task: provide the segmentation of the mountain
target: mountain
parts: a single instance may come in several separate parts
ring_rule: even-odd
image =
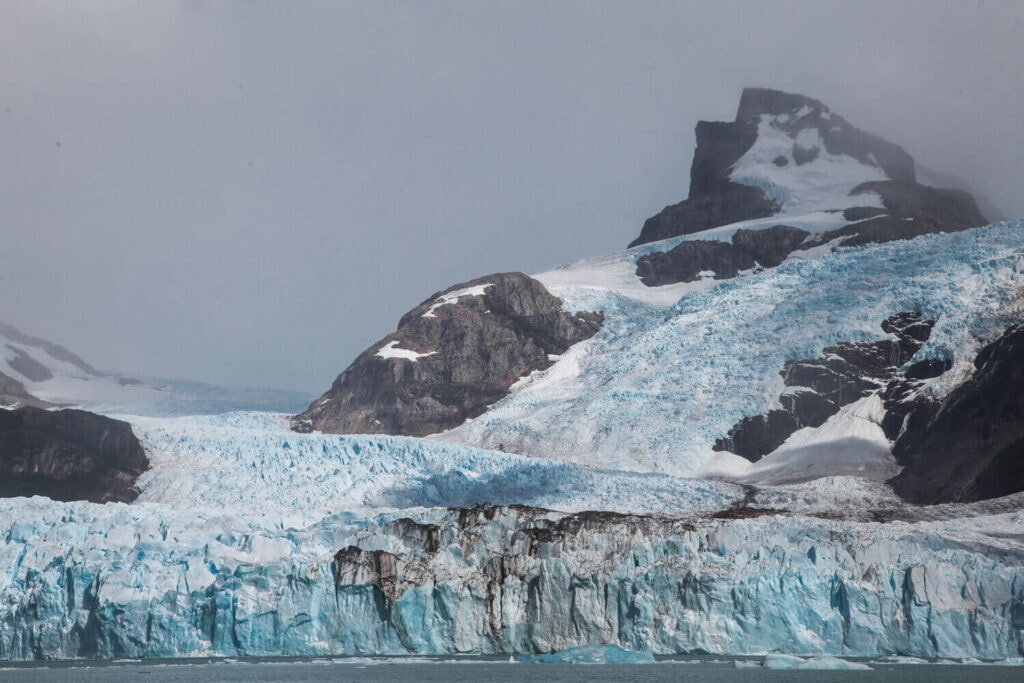
[[[621,254],[584,261],[515,281],[489,276],[436,293],[403,317],[397,332],[370,346],[294,424],[294,428],[338,432],[425,435],[471,446],[589,464],[689,476],[713,472],[746,483],[779,482],[798,475],[782,474],[829,449],[848,454],[800,476],[812,478],[861,466],[886,479],[905,467],[902,483],[917,469],[937,468],[892,446],[902,430],[893,426],[913,410],[894,386],[937,404],[962,380],[983,346],[1003,333],[1020,316],[1019,231],[1015,226],[963,233],[985,222],[969,194],[918,184],[913,159],[898,146],[858,129],[818,101],[799,95],[748,87],[733,123],[698,123],[690,198],[648,220],[634,246]],[[480,362],[517,345],[478,334],[479,321],[496,319],[505,307],[491,282],[500,282],[500,298],[544,295],[554,320],[581,316],[601,324],[563,342],[514,367]],[[984,498],[979,489],[950,487],[926,496],[902,486],[900,492],[930,502]],[[1024,476],[1002,477],[1004,494],[1024,490]],[[989,442],[979,438],[962,457],[978,460]],[[863,416],[876,427],[851,435]],[[759,197],[754,203],[734,200],[738,193]],[[440,404],[445,419],[425,418]]]
[[[400,319],[396,330],[361,353],[325,393],[299,415],[253,411],[187,416],[126,416],[150,466],[135,478],[131,505],[19,497],[0,500],[0,659],[544,653],[597,643],[657,654],[814,654],[1018,660],[1024,653],[1024,404],[1024,221],[988,225],[969,194],[924,186],[911,158],[897,146],[857,129],[815,99],[763,89],[747,89],[734,122],[698,124],[690,197],[647,221],[633,247],[533,274],[497,273],[454,285],[430,296]]]
[[[61,501],[86,500],[98,503],[115,501],[129,502],[137,498],[136,479],[150,466],[144,448],[128,423],[96,413],[169,414],[190,414],[241,409],[294,409],[309,398],[275,390],[229,389],[198,383],[144,380],[100,371],[63,346],[23,333],[10,324],[0,323],[0,452],[0,497],[46,496]],[[66,409],[70,405],[87,407],[93,411]]]
[[[856,242],[876,241],[937,231],[957,230],[986,224],[971,196],[964,191],[931,189],[916,182],[915,162],[901,147],[858,129],[820,102],[804,96],[761,88],[744,89],[735,122],[698,122],[696,130],[697,145],[691,169],[689,197],[649,218],[631,247],[734,223],[784,214],[793,215],[815,212],[841,213],[850,229],[829,231],[821,238],[826,242],[838,237],[859,237]],[[849,224],[863,222],[857,229]]]
[[[366,350],[337,378],[332,388],[293,421],[297,431],[319,430],[336,433],[387,433],[420,436],[448,429],[482,413],[486,407],[508,393],[515,382],[531,372],[546,369],[572,345],[590,337],[601,327],[601,314],[563,312],[561,301],[549,293],[540,282],[521,273],[498,273],[454,286],[435,294],[402,317],[397,332]]]
[[[14,407],[29,405],[41,407],[74,406],[102,413],[149,415],[185,415],[223,412],[233,410],[263,410],[294,411],[308,403],[310,396],[304,393],[261,387],[227,387],[192,381],[132,376],[121,373],[100,371],[66,348],[45,339],[25,334],[12,325],[0,321],[0,406]]]

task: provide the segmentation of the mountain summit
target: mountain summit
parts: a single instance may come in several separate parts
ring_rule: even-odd
[[[917,183],[913,158],[897,145],[857,128],[816,99],[771,89],[751,88],[744,89],[734,122],[698,122],[688,199],[669,206],[647,220],[631,247],[738,222],[784,214],[804,214],[816,211],[844,212],[849,222],[886,214],[895,221],[917,213],[916,221],[930,224],[914,228],[919,233],[986,224],[972,197],[963,191],[931,189]],[[880,232],[874,225],[867,232]]]

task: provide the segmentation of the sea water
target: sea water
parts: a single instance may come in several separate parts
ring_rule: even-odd
[[[350,681],[354,683],[383,681],[439,683],[482,682],[528,682],[559,681],[567,683],[636,682],[652,683],[687,681],[722,683],[737,681],[762,682],[804,681],[822,683],[854,681],[861,683],[898,681],[902,683],[935,683],[973,681],[1024,681],[1024,665],[1002,663],[924,662],[917,660],[901,662],[862,660],[870,670],[776,670],[762,667],[760,659],[738,660],[714,657],[662,660],[652,664],[541,664],[482,659],[371,658],[242,660],[158,660],[82,663],[55,663],[0,666],[0,681],[45,681],[49,682],[140,681],[155,683],[186,681]]]

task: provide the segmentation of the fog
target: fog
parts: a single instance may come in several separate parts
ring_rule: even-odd
[[[403,312],[447,285],[499,270],[534,272],[575,258],[620,250],[638,234],[644,218],[685,197],[697,119],[732,119],[743,86],[762,85],[817,97],[856,125],[899,143],[927,167],[960,177],[1010,216],[1024,216],[1024,116],[1024,3],[1014,2],[523,2],[14,2],[0,5],[0,319],[67,346],[98,367],[146,375],[319,391],[367,345],[392,330]]]

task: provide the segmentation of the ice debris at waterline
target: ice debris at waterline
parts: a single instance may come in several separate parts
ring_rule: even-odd
[[[552,652],[597,642],[655,655],[700,652],[742,655],[778,651],[865,657],[889,655],[1002,659],[1021,656],[1024,606],[1024,512],[981,514],[967,505],[961,517],[927,522],[856,523],[803,516],[765,515],[733,520],[697,515],[666,517],[595,513],[561,514],[524,507],[420,510],[412,518],[390,513],[370,522],[343,513],[301,530],[246,527],[246,522],[142,505],[59,503],[38,498],[0,500],[0,659],[205,656],[473,654]]]
[[[735,661],[735,668],[763,668],[777,670],[832,670],[855,671],[869,671],[873,668],[864,663],[854,662],[828,655],[822,655],[806,658],[782,654],[769,654],[759,663],[740,660]]]
[[[580,646],[566,649],[555,653],[524,656],[518,661],[528,663],[585,664],[649,664],[655,662],[654,657],[648,652],[639,652],[627,650],[615,645],[606,645],[600,646]]]

